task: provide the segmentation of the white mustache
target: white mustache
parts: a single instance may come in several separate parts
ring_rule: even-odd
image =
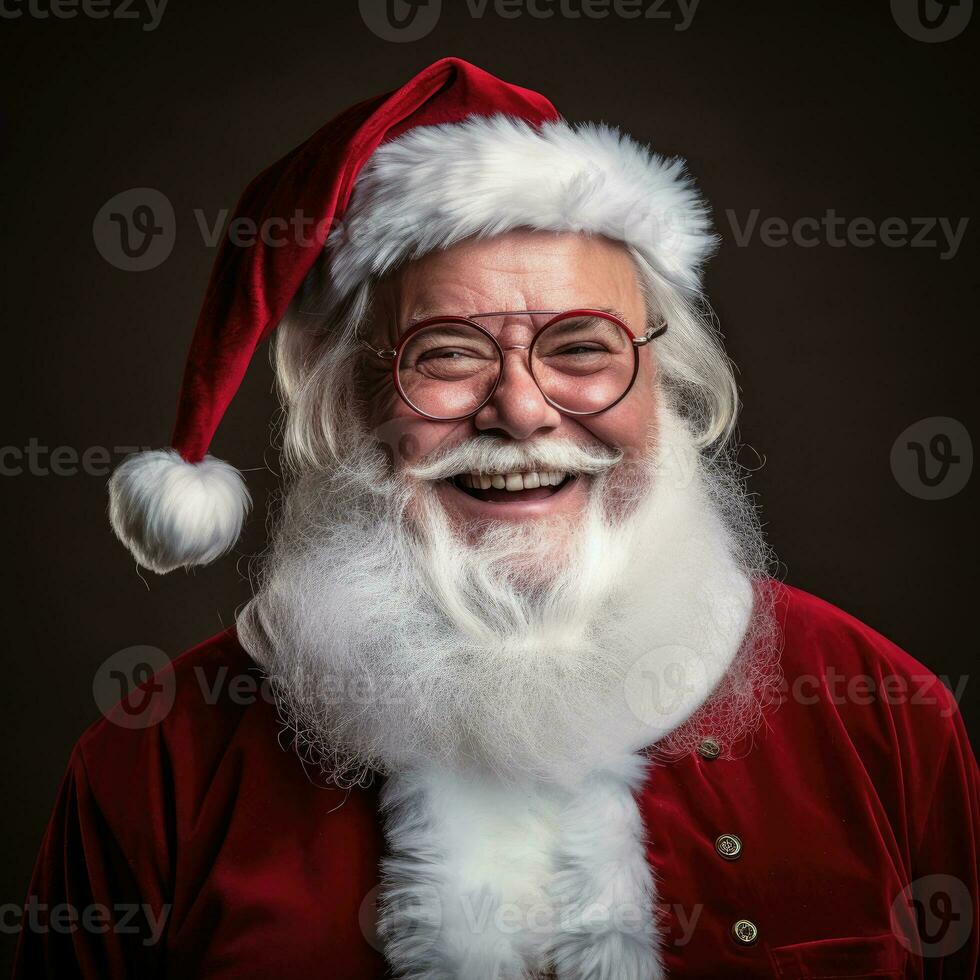
[[[509,441],[492,436],[485,436],[472,439],[436,454],[408,469],[409,475],[419,480],[434,481],[472,472],[487,473],[508,473],[546,470],[583,474],[597,474],[609,470],[623,459],[623,451],[596,444],[586,445],[566,439],[550,439],[524,443]]]

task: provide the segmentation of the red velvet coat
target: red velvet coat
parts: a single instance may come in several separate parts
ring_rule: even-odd
[[[863,624],[810,595],[781,587],[786,695],[747,754],[733,761],[691,756],[653,769],[639,799],[649,836],[648,856],[658,882],[665,965],[670,977],[973,977],[977,958],[977,768],[953,698],[928,670]],[[277,739],[280,729],[274,706],[249,691],[257,670],[229,630],[183,655],[156,682],[175,701],[158,724],[131,730],[104,719],[83,734],[73,754],[38,860],[25,915],[15,977],[76,978],[357,978],[385,976],[385,962],[370,942],[371,908],[383,843],[376,788],[345,792],[323,787]],[[922,913],[920,947],[914,949],[901,924],[913,901]],[[759,930],[755,943],[745,946],[733,937],[732,924],[745,918]],[[720,857],[715,840],[726,833],[743,843],[737,860]]]

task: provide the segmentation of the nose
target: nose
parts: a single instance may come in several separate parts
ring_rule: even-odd
[[[474,425],[481,431],[499,430],[514,439],[526,439],[539,432],[551,430],[560,425],[562,415],[546,401],[529,370],[527,347],[505,348],[504,361],[498,386],[490,400],[474,417]]]

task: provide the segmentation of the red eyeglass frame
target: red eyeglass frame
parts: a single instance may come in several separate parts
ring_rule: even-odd
[[[365,342],[364,346],[380,358],[392,361],[392,381],[400,397],[416,414],[433,421],[461,421],[475,416],[492,398],[502,378],[504,363],[504,350],[528,350],[528,371],[545,401],[562,414],[577,417],[595,416],[609,410],[623,400],[632,390],[638,373],[640,349],[667,332],[668,324],[664,321],[661,326],[652,328],[638,338],[620,317],[606,311],[587,308],[577,308],[565,311],[542,310],[502,311],[461,315],[435,315],[418,322],[403,334],[394,348],[375,349]],[[621,395],[609,404],[595,411],[580,412],[564,408],[553,401],[544,391],[534,373],[532,358],[533,348],[541,334],[554,324],[564,319],[582,315],[595,316],[609,321],[623,330],[629,339],[634,353],[633,369],[629,383]],[[471,411],[463,415],[447,417],[437,416],[424,412],[412,403],[400,383],[399,374],[400,361],[407,342],[417,333],[438,323],[454,323],[470,326],[486,336],[497,350],[500,367],[494,384],[484,399]],[[528,345],[512,345],[502,347],[494,336],[475,320],[481,318],[517,315],[551,315],[550,319],[537,330]]]

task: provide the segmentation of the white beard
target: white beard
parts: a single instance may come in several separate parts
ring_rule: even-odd
[[[535,778],[569,785],[627,753],[673,738],[731,667],[745,637],[765,633],[765,610],[753,598],[753,580],[762,570],[760,536],[739,488],[707,470],[682,422],[663,410],[656,458],[624,482],[625,463],[596,476],[582,525],[570,531],[542,522],[488,525],[473,541],[452,528],[430,485],[392,479],[377,446],[363,439],[362,452],[331,472],[302,476],[291,489],[254,598],[238,618],[240,641],[267,672],[297,739],[336,781],[357,781],[366,771],[398,772],[426,762],[457,769],[490,771],[504,778]],[[755,641],[722,693],[727,736],[758,721],[757,675],[771,674],[771,647]],[[626,514],[611,517],[607,501],[615,497]]]
[[[771,611],[758,584],[765,571],[765,552],[753,513],[737,483],[705,465],[681,422],[662,409],[657,458],[632,470],[623,463],[596,474],[582,526],[571,529],[542,522],[516,526],[499,523],[453,530],[429,485],[388,478],[383,457],[366,440],[341,469],[300,478],[290,491],[255,597],[238,618],[240,641],[271,677],[285,723],[334,782],[356,782],[375,769],[388,775],[382,795],[390,853],[384,862],[379,932],[395,972],[408,977],[519,980],[551,967],[560,980],[656,980],[663,976],[654,921],[655,886],[646,861],[646,833],[633,793],[646,777],[640,749],[682,753],[709,730],[728,746],[754,727],[778,676]],[[696,713],[712,726],[705,731],[689,719]]]

